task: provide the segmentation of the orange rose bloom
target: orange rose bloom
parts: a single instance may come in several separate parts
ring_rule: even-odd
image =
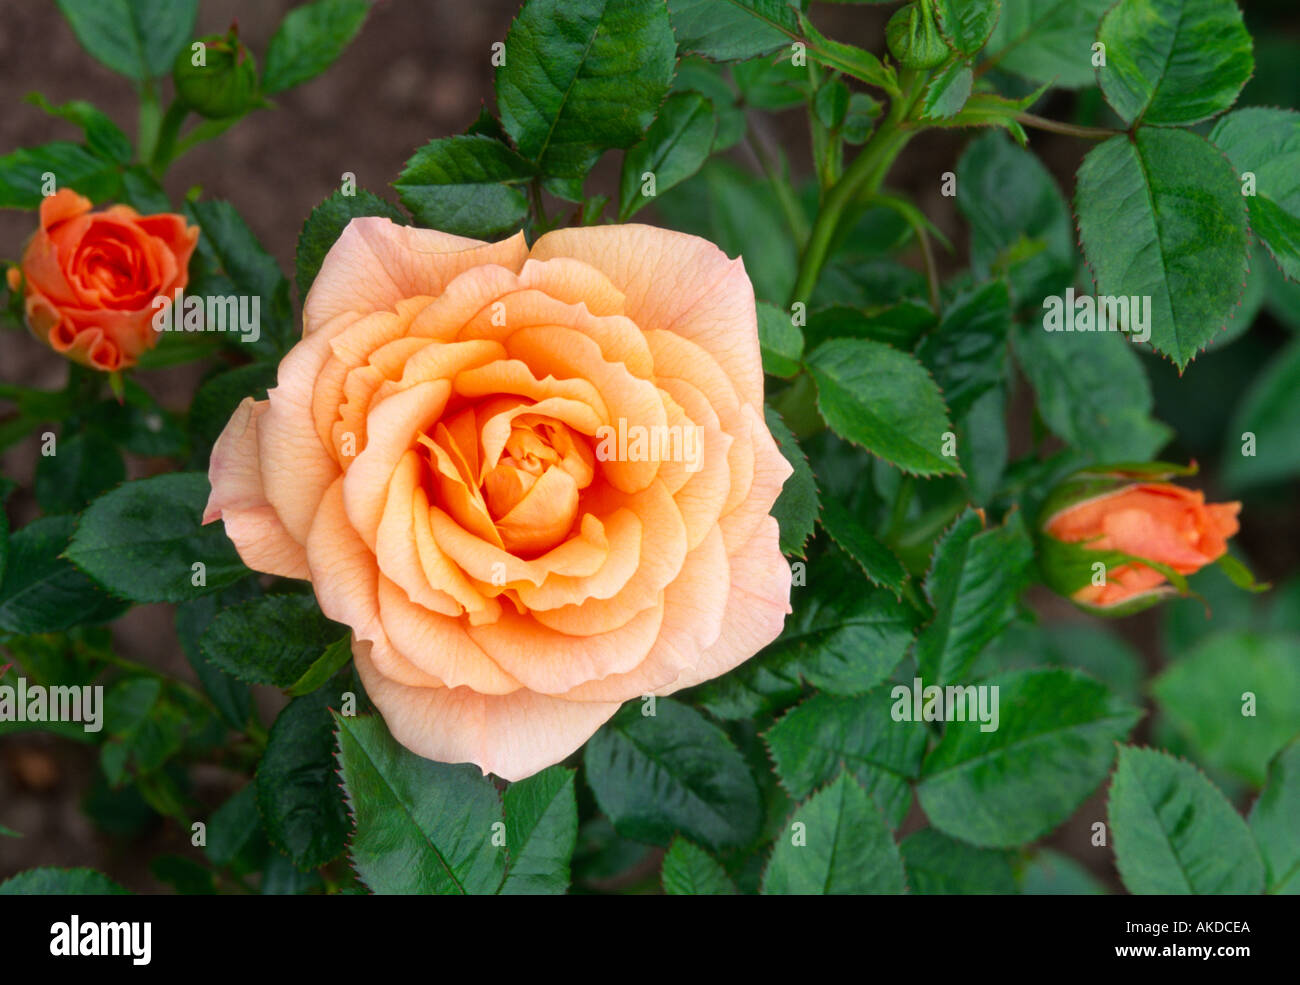
[[[326,616],[352,627],[354,659],[367,691],[398,741],[427,759],[472,763],[509,780],[529,776],[576,750],[626,699],[678,690],[726,672],[776,637],[789,610],[790,573],[770,510],[791,470],[766,428],[754,296],[743,266],[699,238],[637,225],[566,229],[544,235],[529,249],[522,235],[493,244],[364,217],[351,222],[330,251],[304,304],[304,337],[283,360],[268,400],[243,402],[212,450],[207,521],[221,518],[245,562],[257,570],[310,580]]]
[[[200,232],[177,213],[143,216],[124,204],[93,213],[91,201],[66,187],[41,201],[40,228],[29,242],[21,262],[27,321],[33,332],[57,351],[88,367],[111,372],[134,365],[141,354],[156,345],[157,333],[152,326],[154,298],[161,295],[171,300],[174,290],[186,285],[188,264]],[[17,268],[8,271],[9,286],[16,291],[20,282]]]
[[[1160,481],[1133,485],[1074,504],[1051,517],[1045,525],[1046,533],[1065,543],[1082,543],[1087,549],[1117,551],[1163,564],[1184,575],[1194,573],[1226,553],[1226,540],[1237,532],[1240,503],[1206,504],[1203,493]],[[1147,566],[1135,563],[1120,565],[1108,571],[1105,586],[1084,585],[1072,597],[1088,605],[1113,606],[1155,589],[1167,581],[1165,575]]]

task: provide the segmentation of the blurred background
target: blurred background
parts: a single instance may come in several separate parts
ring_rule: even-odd
[[[431,138],[462,132],[492,98],[491,45],[505,37],[518,4],[509,0],[377,0],[358,38],[324,75],[278,96],[276,109],[253,113],[221,137],[183,157],[169,172],[166,189],[175,203],[193,187],[233,203],[287,274],[292,272],[296,238],[309,211],[338,187],[343,172],[354,172],[358,185],[395,200],[389,185],[415,150]],[[1105,637],[1072,607],[1040,591],[1029,598],[1061,647],[1077,646],[1130,680],[1132,689],[1215,628],[1268,625],[1300,630],[1300,592],[1291,577],[1300,567],[1300,511],[1294,472],[1227,490],[1219,466],[1234,416],[1250,387],[1294,338],[1300,323],[1300,294],[1257,270],[1245,304],[1257,312],[1248,332],[1212,346],[1180,378],[1167,362],[1145,358],[1156,396],[1155,414],[1179,435],[1161,457],[1202,463],[1201,485],[1213,499],[1244,498],[1240,552],[1275,590],[1258,600],[1228,592],[1213,574],[1198,585],[1214,608],[1213,621],[1195,600],[1167,605],[1109,626]],[[99,772],[94,749],[33,732],[0,738],[0,823],[27,833],[22,839],[0,838],[0,879],[36,865],[93,866],[137,892],[166,888],[149,872],[148,860],[160,852],[187,852],[188,838],[152,813],[136,794],[111,792]],[[137,103],[131,85],[86,55],[51,0],[0,0],[0,153],[76,134],[23,99],[38,90],[55,103],[90,98],[133,135]],[[954,244],[954,253],[938,255],[941,270],[950,274],[965,267],[968,232],[952,201],[939,195],[939,174],[952,169],[973,132],[931,132],[911,143],[886,184],[907,191]],[[1241,103],[1295,107],[1300,103],[1300,9],[1290,0],[1242,2],[1256,46],[1257,71]],[[193,682],[194,676],[177,643],[169,606],[140,606],[113,625],[114,646],[124,655]],[[259,58],[291,0],[203,0],[196,34],[222,32],[237,18],[241,37]],[[56,388],[67,373],[62,359],[23,332],[0,334],[0,379]],[[1116,888],[1109,852],[1084,852],[1092,821],[1105,816],[1104,789],[1048,840],[1083,863],[1080,886]],[[797,178],[810,175],[809,136],[801,107],[747,115],[756,141],[785,153]],[[883,53],[883,27],[892,8],[817,4],[813,16],[824,34]],[[1074,171],[1091,143],[1033,130],[1030,147],[1049,166],[1067,200],[1074,194]],[[15,528],[37,514],[30,490],[37,449],[34,438],[4,452],[0,472],[21,484],[7,505]],[[139,381],[168,409],[187,407],[200,370],[180,367],[138,375]],[[1106,125],[1105,109],[1094,92],[1054,94],[1035,111],[1051,118]],[[16,260],[35,224],[33,213],[0,212],[0,259]],[[196,797],[219,804],[240,781],[214,768],[194,775]],[[601,162],[587,187],[617,197],[617,153]],[[1028,447],[1028,404],[1009,411],[1013,458]],[[755,231],[741,227],[716,231],[715,238],[733,255]],[[1160,722],[1145,719],[1133,741],[1166,742]],[[743,142],[728,154],[743,169],[758,170],[753,151]],[[137,457],[128,463],[133,477],[156,472],[157,464]],[[1246,790],[1215,774],[1241,808],[1249,804]],[[282,699],[270,689],[261,689],[269,717]],[[637,221],[667,221],[647,209]],[[1300,449],[1300,418],[1289,431]],[[919,255],[903,258],[919,268]]]

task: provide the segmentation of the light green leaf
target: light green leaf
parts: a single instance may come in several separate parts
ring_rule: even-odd
[[[0,208],[37,209],[44,196],[45,174],[53,174],[56,188],[71,188],[98,203],[115,197],[121,186],[121,172],[119,166],[71,142],[56,141],[30,148],[20,148],[0,157]]]
[[[998,67],[1038,83],[1047,83],[1066,88],[1077,88],[1095,85],[1095,80],[1091,63],[1092,48],[1102,16],[1115,0],[1003,0],[1001,15],[993,30],[986,47],[986,53]]]
[[[1226,325],[1245,288],[1248,262],[1247,208],[1230,163],[1204,139],[1188,131],[1142,127],[1134,136],[1113,137],[1090,152],[1079,169],[1076,203],[1081,238],[1100,296],[1151,296],[1150,344],[1182,370]]]
[[[206,476],[198,473],[172,473],[126,483],[95,501],[83,515],[65,555],[85,573],[117,595],[138,602],[181,602],[206,594],[243,577],[248,571],[220,526],[200,523],[209,488]],[[201,569],[204,583],[196,584]]]
[[[875,341],[838,339],[821,344],[806,360],[817,386],[819,409],[833,431],[905,471],[923,476],[960,473],[955,458],[941,455],[945,433],[952,431],[947,410],[937,386],[915,357]]]
[[[1089,455],[1095,462],[1150,460],[1173,436],[1171,429],[1150,417],[1154,403],[1147,374],[1131,344],[1116,333],[1066,333],[1045,331],[1041,324],[1030,323],[1013,334],[1016,358],[1036,393],[1038,410],[1048,428],[1068,443]]]
[[[824,694],[814,695],[782,717],[764,736],[783,787],[798,801],[807,797],[817,788],[831,781],[841,769],[847,769],[879,806],[891,827],[896,828],[905,820],[912,803],[911,783],[918,778],[929,735],[924,722],[896,722],[891,715],[889,690],[879,688],[858,697],[840,697]]]
[[[317,659],[287,689],[286,693],[294,697],[310,693],[320,687],[352,660],[352,642],[350,632],[329,644]]]
[[[514,21],[505,41],[504,61],[496,71],[496,88],[502,122],[523,156],[553,177],[576,177],[585,174],[603,150],[613,147],[628,148],[641,138],[670,88],[675,66],[676,44],[665,3],[611,3],[606,0],[528,0]]]
[[[922,99],[922,117],[926,119],[948,119],[960,112],[971,95],[973,80],[973,73],[969,64],[961,59],[955,59],[935,74],[927,85]]]
[[[96,59],[114,71],[138,81],[143,81],[167,73],[178,53],[193,34],[199,0],[57,0],[58,6],[84,48]]]
[[[748,844],[757,834],[761,812],[757,787],[742,756],[723,732],[696,711],[673,700],[659,698],[655,703],[653,715],[642,715],[642,702],[632,702],[619,712],[588,743],[584,752],[588,781],[600,807],[624,837],[666,846],[677,832],[714,849]]]
[[[79,127],[84,131],[87,148],[107,160],[119,164],[127,164],[133,155],[130,141],[116,123],[91,103],[83,100],[72,100],[59,105],[52,104],[40,92],[32,92],[26,97],[28,101],[51,115],[61,118]]]
[[[502,820],[501,804],[493,783],[471,764],[451,765],[424,759],[400,746],[390,735],[382,720],[373,716],[347,717],[334,715],[338,731],[338,754],[346,796],[356,827],[349,853],[357,872],[371,890],[381,894],[493,894],[501,884],[506,862],[505,849],[492,845],[495,824]]]
[[[1252,808],[1248,820],[1264,863],[1267,876],[1266,891],[1273,894],[1300,895],[1300,824],[1296,823],[1300,815],[1300,738],[1291,742],[1279,752],[1269,767],[1267,784]]]
[[[796,808],[783,831],[779,834],[761,884],[763,894],[819,895],[842,894],[896,894],[904,891],[904,874],[901,856],[888,826],[872,799],[847,772]]]
[[[697,92],[677,92],[668,97],[641,142],[632,147],[625,156],[621,173],[619,219],[625,221],[651,201],[643,191],[649,173],[654,179],[654,195],[661,194],[695,174],[711,153],[717,129],[717,117],[711,103]]]
[[[1210,135],[1210,141],[1226,154],[1240,176],[1253,175],[1253,194],[1246,197],[1252,232],[1262,241],[1285,276],[1292,280],[1300,280],[1300,114],[1293,110],[1261,108],[1246,108],[1231,113],[1221,119]]]
[[[902,841],[900,848],[910,888],[914,893],[926,895],[1016,894],[1018,890],[1011,865],[1009,853],[975,847],[956,840],[933,828],[924,828],[914,832]]]
[[[801,371],[804,339],[800,328],[794,325],[790,315],[768,302],[758,302],[757,307],[758,326],[761,355],[765,373],[782,378],[793,377]]]
[[[270,731],[268,741],[255,777],[258,808],[270,841],[289,856],[298,869],[316,868],[341,855],[351,826],[340,791],[333,756],[334,740],[330,706],[339,704],[339,692],[323,687],[311,694],[293,699],[280,713]]]
[[[1091,872],[1071,857],[1049,849],[1042,849],[1036,853],[1033,859],[1021,874],[1021,892],[1025,895],[1105,895],[1108,891]]]
[[[927,685],[962,682],[982,648],[995,638],[1014,617],[1019,594],[1026,584],[1034,549],[1019,511],[1011,514],[1003,525],[986,530],[979,515],[968,508],[938,542],[924,587],[936,613],[933,620],[922,629],[917,639],[916,654],[919,675]]]
[[[983,47],[996,26],[1001,10],[1001,0],[935,0],[934,6],[937,22],[942,36],[955,51],[969,55],[975,54]]]
[[[1217,634],[1205,640],[1191,653],[1171,664],[1151,685],[1160,708],[1169,715],[1180,732],[1189,738],[1203,763],[1232,772],[1257,786],[1263,784],[1270,759],[1293,737],[1300,733],[1300,662],[1296,658],[1300,639],[1285,635],[1263,636],[1244,631]]]
[[[1117,866],[1125,887],[1135,895],[1258,894],[1264,886],[1264,866],[1245,821],[1195,766],[1155,750],[1125,746],[1120,749],[1119,761],[1110,790],[1108,810]]]
[[[1254,70],[1252,43],[1235,0],[1120,0],[1104,15],[1097,39],[1106,46],[1107,64],[1096,71],[1106,101],[1127,124],[1188,126],[1230,109]]]
[[[528,200],[523,187],[536,173],[531,165],[506,145],[489,137],[461,135],[433,140],[417,151],[394,183],[402,202],[422,225],[454,234],[487,239],[499,238],[519,227],[528,211]]]
[[[500,890],[501,894],[564,894],[568,888],[570,863],[576,844],[578,825],[574,770],[554,766],[510,785],[504,795],[506,842],[509,860],[505,881]]]
[[[128,891],[104,875],[88,868],[64,869],[49,867],[25,870],[0,883],[0,896],[35,895],[84,896],[103,895],[127,895]]]
[[[681,52],[693,52],[717,61],[738,61],[765,54],[790,44],[790,33],[797,31],[798,26],[792,9],[781,0],[668,0],[672,26]]]
[[[365,0],[317,0],[294,8],[287,14],[269,43],[261,87],[269,95],[300,84],[322,73],[335,61],[360,29],[370,7]]]
[[[777,519],[780,532],[780,546],[783,554],[803,556],[807,538],[812,534],[820,507],[819,495],[815,479],[806,457],[795,438],[776,411],[765,406],[765,417],[768,428],[782,453],[795,471],[786,481],[772,509],[772,515]]]
[[[407,220],[401,209],[384,199],[364,189],[357,189],[355,195],[345,195],[340,191],[336,191],[314,208],[304,223],[297,242],[296,257],[296,274],[299,297],[305,299],[327,253],[352,219],[367,216],[381,216],[403,225]]]
[[[1110,694],[1101,684],[1073,670],[1041,669],[999,674],[980,683],[999,690],[986,692],[990,706],[996,692],[998,703],[998,728],[983,732],[981,721],[947,721],[942,741],[926,757],[917,793],[928,818],[935,827],[973,845],[1008,848],[1040,837],[1067,819],[1104,779],[1115,756],[1115,743],[1125,737],[1140,717],[1140,711]],[[967,693],[955,708],[962,711],[975,696]]]
[[[723,868],[708,852],[682,837],[676,837],[663,858],[661,877],[664,892],[668,895],[736,895],[735,887]]]

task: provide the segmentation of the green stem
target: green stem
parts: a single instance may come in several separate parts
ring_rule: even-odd
[[[174,100],[168,109],[162,121],[156,146],[149,164],[150,171],[156,178],[160,178],[177,155],[177,140],[180,129],[188,115],[188,109],[178,100]]]
[[[1092,140],[1105,140],[1121,134],[1125,131],[1108,128],[1091,127],[1061,122],[1042,117],[1026,112],[1021,112],[1015,115],[1016,121],[1024,125],[1051,132]]]
[[[890,512],[882,538],[887,543],[892,542],[898,535],[902,528],[912,501],[916,483],[911,475],[904,475],[895,493]]]
[[[791,298],[792,303],[809,300],[821,274],[843,212],[860,194],[869,193],[877,189],[896,158],[914,132],[901,129],[920,91],[915,73],[904,73],[913,76],[905,84],[905,94],[891,104],[889,113],[871,139],[828,193],[811,231],[808,242],[801,256],[799,268]]]
[[[148,164],[153,159],[158,143],[162,114],[155,85],[153,80],[146,80],[142,85],[140,91],[137,140],[137,159],[144,164]]]
[[[790,185],[778,171],[759,140],[753,133],[752,128],[747,128],[748,134],[747,141],[770,184],[778,204],[787,222],[798,248],[802,248],[809,236],[809,225],[808,220]]]

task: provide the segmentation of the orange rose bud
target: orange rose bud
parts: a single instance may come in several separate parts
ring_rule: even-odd
[[[1204,494],[1162,480],[1173,474],[1189,474],[1190,470],[1154,463],[1150,466],[1123,466],[1088,469],[1070,478],[1050,496],[1041,516],[1039,543],[1040,567],[1049,586],[1088,610],[1109,615],[1123,615],[1141,610],[1173,594],[1188,594],[1185,577],[1214,562],[1237,565],[1226,555],[1228,539],[1238,531],[1239,503],[1206,504]],[[1229,573],[1238,581],[1237,569]]]
[[[26,319],[32,331],[57,351],[86,366],[109,372],[130,367],[158,341],[153,324],[156,297],[172,298],[174,290],[186,286],[188,262],[196,246],[200,230],[175,213],[142,216],[129,206],[119,205],[96,212],[88,199],[67,188],[41,201],[39,229],[30,240],[21,261]]]

